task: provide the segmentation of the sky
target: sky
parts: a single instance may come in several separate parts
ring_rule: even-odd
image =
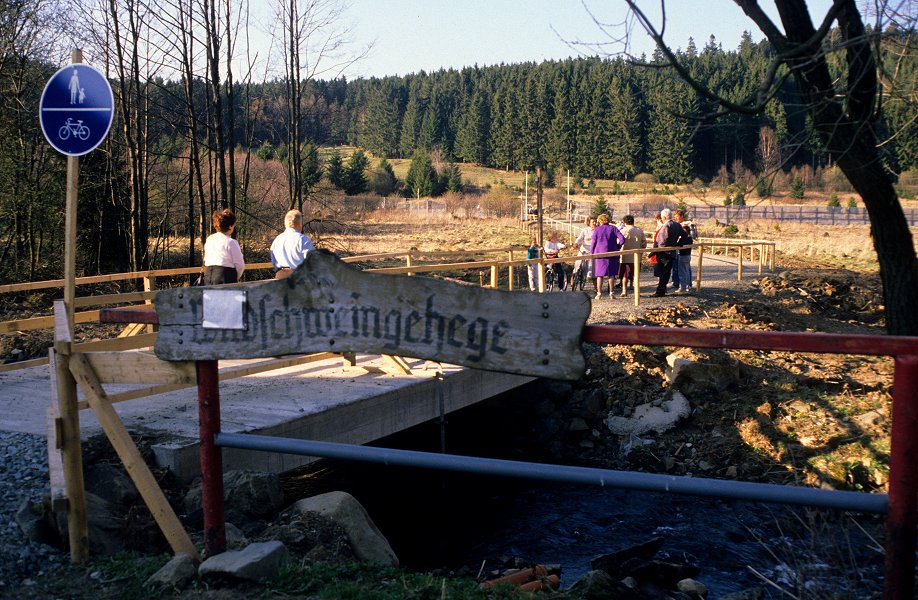
[[[476,65],[483,66],[596,55],[599,51],[594,44],[625,34],[624,21],[627,13],[622,0],[450,0],[349,0],[350,7],[345,14],[351,21],[354,47],[375,43],[368,56],[344,72],[348,79],[397,75]],[[665,38],[674,48],[685,48],[691,35],[700,50],[713,34],[725,50],[735,49],[744,30],[749,30],[756,42],[764,37],[731,0],[670,0],[667,4],[667,25]],[[653,46],[642,29],[632,35],[631,54],[652,53]],[[811,13],[818,22],[831,4],[831,0],[810,0]],[[649,14],[659,15],[659,0],[644,1]],[[621,44],[609,44],[604,52],[611,55],[622,50]],[[774,16],[773,3],[765,0],[760,4]],[[607,24],[605,33],[594,20]],[[590,43],[593,47],[584,47],[576,42]]]

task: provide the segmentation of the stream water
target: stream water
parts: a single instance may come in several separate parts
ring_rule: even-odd
[[[830,597],[807,595],[828,590],[855,598],[871,598],[881,591],[883,557],[865,531],[877,531],[879,518],[854,516],[792,509],[780,506],[564,484],[362,464],[328,462],[311,493],[332,489],[347,490],[360,500],[399,556],[402,566],[416,570],[463,569],[473,575],[500,568],[506,558],[516,557],[531,563],[560,565],[563,589],[589,571],[591,559],[660,537],[666,540],[656,558],[700,567],[697,579],[709,587],[709,599],[753,587],[764,588],[766,598],[781,598],[785,595],[756,575],[754,570],[798,597]],[[448,432],[452,453],[530,460],[479,436],[475,423],[488,418],[487,408],[476,409],[451,421]],[[429,424],[381,442],[379,446],[434,451],[439,444],[439,429]]]

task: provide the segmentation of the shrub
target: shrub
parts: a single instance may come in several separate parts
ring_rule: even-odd
[[[746,206],[745,197],[744,193],[741,191],[737,191],[733,199],[733,206]]]
[[[773,183],[771,179],[766,177],[760,177],[756,183],[756,192],[759,197],[764,198],[770,197],[773,193]]]
[[[841,206],[837,193],[832,192],[829,199],[827,206],[832,208],[836,208]]]
[[[598,217],[598,215],[609,212],[609,208],[604,197],[598,197],[594,203],[591,212],[591,217],[594,218]]]
[[[795,199],[803,199],[805,194],[805,183],[799,174],[795,175],[791,183],[791,187],[790,196]]]
[[[271,160],[275,158],[276,153],[274,148],[268,140],[264,140],[256,151],[256,156],[263,160]]]
[[[852,196],[851,198],[850,196],[847,205],[848,208],[856,208],[857,206],[857,202],[856,198]]]
[[[733,224],[729,224],[724,227],[723,235],[726,237],[735,237],[739,231],[737,225]]]

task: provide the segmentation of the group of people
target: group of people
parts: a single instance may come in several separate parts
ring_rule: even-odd
[[[236,216],[229,208],[214,212],[212,222],[215,232],[206,238],[204,246],[204,271],[202,279],[203,285],[212,285],[238,283],[245,269],[245,264],[238,241],[232,237],[236,223]],[[270,255],[276,279],[282,279],[290,276],[296,268],[305,260],[307,252],[314,249],[314,245],[308,236],[302,233],[303,223],[303,214],[296,209],[286,212],[284,219],[285,230],[272,241]]]
[[[654,235],[654,247],[682,247],[677,250],[669,251],[659,251],[652,254],[656,259],[650,258],[654,265],[654,276],[658,278],[658,285],[654,295],[658,297],[665,296],[671,275],[674,293],[694,293],[692,282],[691,259],[692,248],[687,246],[691,246],[698,237],[697,231],[694,224],[685,220],[686,215],[682,209],[678,209],[674,212],[667,208],[663,208],[657,218],[657,228]]]
[[[591,219],[572,244],[581,256],[647,248],[647,241],[644,231],[635,225],[634,215],[625,215],[618,225],[612,225],[608,213]],[[620,297],[626,297],[629,289],[633,289],[635,269],[639,268],[637,252],[629,255],[597,258],[590,260],[577,260],[574,265],[574,273],[585,268],[588,277],[595,279],[595,299],[602,298],[604,289],[604,281],[608,279],[607,289],[610,298],[615,297],[615,286],[620,287]],[[693,291],[691,269],[691,247],[683,247],[676,251],[652,251],[650,260],[654,265],[654,276],[659,278],[655,296],[664,296],[671,276],[675,293],[689,293]],[[685,221],[685,212],[680,209],[673,212],[668,208],[660,211],[657,217],[657,228],[653,237],[653,248],[689,246],[694,243],[697,233],[693,224]],[[542,248],[545,258],[556,258],[565,246],[559,239],[558,232],[552,232]],[[561,262],[550,263],[561,292],[566,288],[565,273]],[[529,266],[529,286],[532,291],[537,290],[539,265],[532,262]],[[531,237],[526,259],[539,259],[540,249],[535,239]]]

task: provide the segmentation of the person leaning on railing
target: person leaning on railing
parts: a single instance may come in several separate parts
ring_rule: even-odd
[[[231,237],[237,220],[235,215],[229,208],[214,212],[212,219],[213,226],[216,231],[205,240],[204,249],[204,271],[202,284],[207,285],[213,285],[238,282],[245,268],[244,260],[238,242]]]
[[[305,259],[307,252],[314,249],[314,245],[308,236],[302,233],[303,221],[303,216],[300,211],[295,209],[287,212],[284,218],[285,230],[275,238],[271,245],[270,254],[272,264],[275,270],[275,279],[283,279],[290,276],[293,272]]]

